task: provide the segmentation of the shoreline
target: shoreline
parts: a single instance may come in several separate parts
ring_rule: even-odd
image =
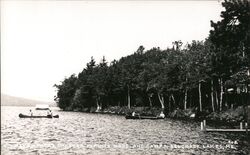
[[[168,114],[165,110],[164,112],[166,117],[164,118],[168,118],[176,120],[180,120],[191,121],[200,122],[204,120],[206,120],[210,125],[215,126],[229,126],[235,129],[237,125],[238,127],[240,122],[246,122],[248,121],[243,106],[239,106],[239,107],[233,109],[229,109],[224,111],[218,112],[197,112],[193,109],[181,110],[183,109],[177,109],[169,113]],[[143,116],[158,116],[162,110],[161,108],[157,107],[131,107],[129,110],[127,107],[112,106],[105,108],[102,108],[104,109],[98,111],[95,107],[79,109],[67,109],[62,111],[80,112],[89,113],[99,114],[103,114],[118,115],[125,116],[132,113],[133,111]],[[192,115],[196,115],[193,118]]]

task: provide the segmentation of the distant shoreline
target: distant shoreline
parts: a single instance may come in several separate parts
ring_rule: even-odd
[[[1,103],[1,107],[34,107],[35,109],[35,106],[29,105],[2,105]],[[55,107],[61,109],[57,106],[49,106],[51,107]]]
[[[38,104],[46,104],[52,107],[58,106],[56,104],[56,103],[51,102],[41,101],[30,99],[20,97],[10,96],[12,95],[1,94],[1,106],[26,106],[30,107],[35,106]]]

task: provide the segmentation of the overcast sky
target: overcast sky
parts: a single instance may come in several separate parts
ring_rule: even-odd
[[[177,40],[181,40],[185,43],[194,40],[203,40],[208,36],[210,28],[210,20],[219,21],[222,8],[218,1],[155,1],[95,1],[93,2],[85,1],[1,1],[1,92],[7,94],[15,96],[45,101],[52,101],[56,92],[52,85],[58,84],[65,78],[74,73],[79,74],[93,55],[97,64],[104,55],[109,62],[114,59],[118,59],[133,53],[141,44],[147,49],[154,47],[159,47],[163,49],[170,47],[173,41]]]

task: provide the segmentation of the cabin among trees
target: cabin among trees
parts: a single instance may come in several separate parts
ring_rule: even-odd
[[[98,110],[111,106],[127,107],[128,109],[132,107],[160,107],[167,113],[177,109],[192,109],[197,112],[219,112],[231,108],[235,108],[239,106],[250,106],[250,2],[246,0],[234,0],[232,1],[226,1],[222,3],[225,10],[221,12],[221,21],[215,22],[211,21],[211,30],[209,36],[203,41],[193,41],[185,45],[180,41],[173,41],[173,48],[163,49],[156,47],[146,51],[144,47],[140,46],[134,53],[119,60],[114,60],[109,65],[104,56],[98,65],[93,57],[83,70],[77,75],[74,74],[69,77],[64,79],[59,85],[55,85],[57,92],[55,99],[61,109],[66,110],[80,109],[94,107]]]

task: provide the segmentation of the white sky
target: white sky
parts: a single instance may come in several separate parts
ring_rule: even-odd
[[[33,99],[45,101],[52,101],[56,93],[53,87],[55,83],[59,84],[64,78],[69,76],[74,73],[78,74],[85,67],[91,56],[93,56],[98,64],[103,55],[109,61],[131,54],[141,45],[148,49],[155,47],[159,47],[163,49],[170,47],[172,42],[176,40],[181,40],[185,43],[194,40],[202,40],[207,37],[210,29],[210,20],[216,21],[220,19],[220,14],[222,7],[218,1],[144,1],[92,1],[17,1],[1,1],[1,92],[6,94]]]

